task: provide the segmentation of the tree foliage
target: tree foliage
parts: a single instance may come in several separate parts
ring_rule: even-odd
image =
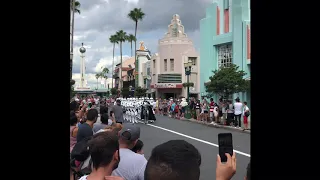
[[[122,97],[126,98],[129,97],[129,88],[123,88],[122,87],[121,92]]]
[[[111,90],[110,90],[112,95],[117,95],[117,89],[115,88],[111,88]]]
[[[206,84],[206,91],[210,94],[217,94],[220,96],[226,97],[227,98],[231,95],[235,93],[242,92],[246,92],[250,87],[250,82],[244,79],[244,77],[246,74],[243,70],[239,70],[239,67],[233,64],[231,66],[227,67],[223,67],[218,70],[213,71],[214,75],[213,74],[210,78],[209,76],[210,82]]]
[[[145,97],[146,95],[146,93],[147,89],[143,88],[142,89],[139,85],[139,87],[135,89],[134,94],[134,96],[140,98],[141,97]]]

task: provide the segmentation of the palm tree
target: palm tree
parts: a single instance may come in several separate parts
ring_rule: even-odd
[[[80,11],[81,3],[80,2],[75,0],[75,13],[81,14],[80,13],[82,12]],[[71,12],[73,10],[72,6],[73,0],[70,0],[70,2]]]
[[[119,41],[120,47],[120,88],[122,88],[122,43],[126,41],[128,38],[127,33],[122,30],[120,30],[116,32],[116,36],[118,43]]]
[[[97,80],[97,90],[98,88],[98,79],[100,78],[100,74],[98,72],[95,76]]]
[[[129,12],[128,17],[130,19],[135,22],[135,37],[137,40],[137,31],[138,21],[140,21],[144,18],[145,14],[141,9],[142,8],[135,8]],[[136,45],[136,40],[135,43],[135,67],[137,71],[139,67],[138,66],[136,51],[137,50]],[[138,81],[138,76],[135,76],[135,82],[137,85]]]
[[[70,20],[69,22],[73,23],[71,24],[72,32],[70,32],[71,38],[71,52],[69,52],[73,54],[73,44],[74,22],[74,13],[75,12],[79,14],[80,14],[80,9],[81,5],[79,1],[74,0],[70,0]],[[75,84],[75,81],[73,80],[72,79],[73,60],[74,59],[71,59],[70,66],[70,79],[71,79],[70,83],[71,85]],[[71,11],[73,14],[71,19]],[[73,11],[74,8],[74,11],[73,13],[72,10]],[[74,4],[74,7],[73,6]]]
[[[133,34],[129,34],[128,37],[127,41],[130,42],[131,47],[130,45],[131,49],[131,58],[132,56],[132,42],[135,42],[136,40],[135,36]]]
[[[101,75],[104,80],[105,78],[105,87],[106,85],[106,81],[108,78],[107,74],[109,73],[109,69],[105,67],[102,69]]]
[[[112,76],[114,72],[114,58],[115,44],[118,44],[117,37],[116,35],[111,35],[109,39],[110,42],[113,43],[113,55],[112,70]],[[112,77],[112,89],[113,87],[113,75]]]

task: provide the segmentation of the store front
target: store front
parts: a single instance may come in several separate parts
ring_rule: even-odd
[[[183,86],[182,83],[156,83],[158,84],[151,85],[151,89],[152,88],[156,90],[156,97],[165,98],[165,99],[174,98],[180,98],[178,97],[182,96],[182,90]]]

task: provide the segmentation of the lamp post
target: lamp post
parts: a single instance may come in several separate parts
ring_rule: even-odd
[[[189,77],[191,74],[191,72],[192,62],[190,58],[187,63],[186,61],[184,64],[185,70],[185,74],[187,77],[187,102],[189,102],[189,95],[190,91],[189,86],[190,88],[189,83]]]

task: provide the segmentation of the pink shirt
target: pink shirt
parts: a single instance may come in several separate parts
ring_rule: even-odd
[[[76,127],[77,126],[70,126],[70,154],[77,141],[76,137],[74,137],[73,138],[72,133]]]

